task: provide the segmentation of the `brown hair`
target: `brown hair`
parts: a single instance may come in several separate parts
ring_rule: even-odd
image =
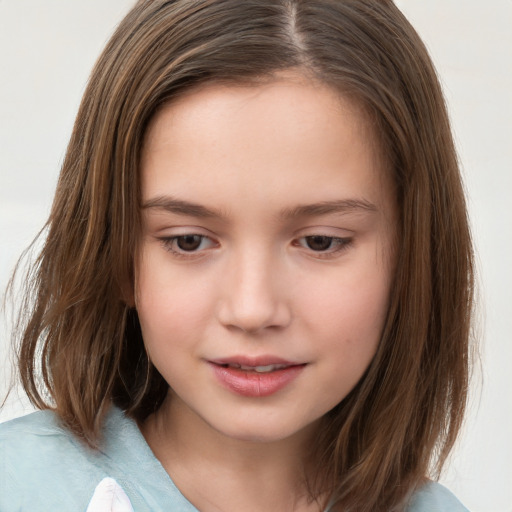
[[[145,130],[157,110],[187,90],[212,81],[235,84],[270,79],[277,71],[297,68],[356,101],[368,111],[396,184],[399,215],[396,271],[388,317],[376,356],[356,388],[324,418],[312,455],[315,469],[309,483],[312,496],[329,496],[333,510],[369,511],[400,510],[412,492],[432,470],[440,470],[461,426],[468,384],[468,344],[473,291],[472,250],[462,186],[443,97],[432,63],[416,32],[390,0],[140,0],[120,24],[96,64],[82,102],[60,176],[43,249],[33,268],[26,295],[33,306],[20,320],[19,366],[22,383],[32,402],[39,408],[53,407],[69,428],[92,444],[98,442],[102,418],[112,401],[140,421],[160,406],[168,386],[147,359],[136,312],[123,300],[133,278],[133,261],[140,231],[138,167]]]

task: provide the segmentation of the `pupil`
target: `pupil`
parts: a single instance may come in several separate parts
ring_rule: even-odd
[[[195,251],[200,245],[203,238],[199,235],[187,235],[183,236],[179,236],[177,240],[177,244],[180,249],[184,251]]]
[[[317,251],[324,251],[330,248],[332,243],[332,237],[322,236],[310,236],[306,238],[307,244],[310,249]]]

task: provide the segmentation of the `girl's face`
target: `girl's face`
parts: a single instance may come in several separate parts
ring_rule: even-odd
[[[305,430],[347,396],[366,370],[376,352],[386,316],[393,266],[392,249],[396,219],[392,185],[376,154],[374,141],[359,110],[325,86],[289,75],[269,84],[252,87],[212,85],[190,93],[159,112],[151,125],[145,143],[142,162],[143,235],[141,255],[136,266],[135,302],[149,356],[171,388],[173,410],[231,438],[263,441],[282,440]]]

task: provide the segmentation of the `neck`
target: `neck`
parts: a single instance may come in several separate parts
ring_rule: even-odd
[[[286,439],[269,442],[231,438],[215,430],[186,406],[175,396],[166,400],[160,409],[146,420],[141,429],[150,447],[183,495],[200,510],[210,512],[227,512],[243,510],[272,512],[297,511],[319,512],[320,508],[316,502],[312,502],[306,491],[304,463],[313,428],[302,431]]]

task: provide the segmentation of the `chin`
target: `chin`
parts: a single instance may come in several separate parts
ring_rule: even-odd
[[[297,427],[296,425],[287,425],[280,422],[273,424],[269,421],[265,421],[263,418],[258,422],[253,421],[249,424],[245,422],[232,423],[220,426],[210,425],[221,434],[231,439],[243,442],[258,443],[275,443],[302,437],[308,438],[316,430],[317,422],[304,426]]]

